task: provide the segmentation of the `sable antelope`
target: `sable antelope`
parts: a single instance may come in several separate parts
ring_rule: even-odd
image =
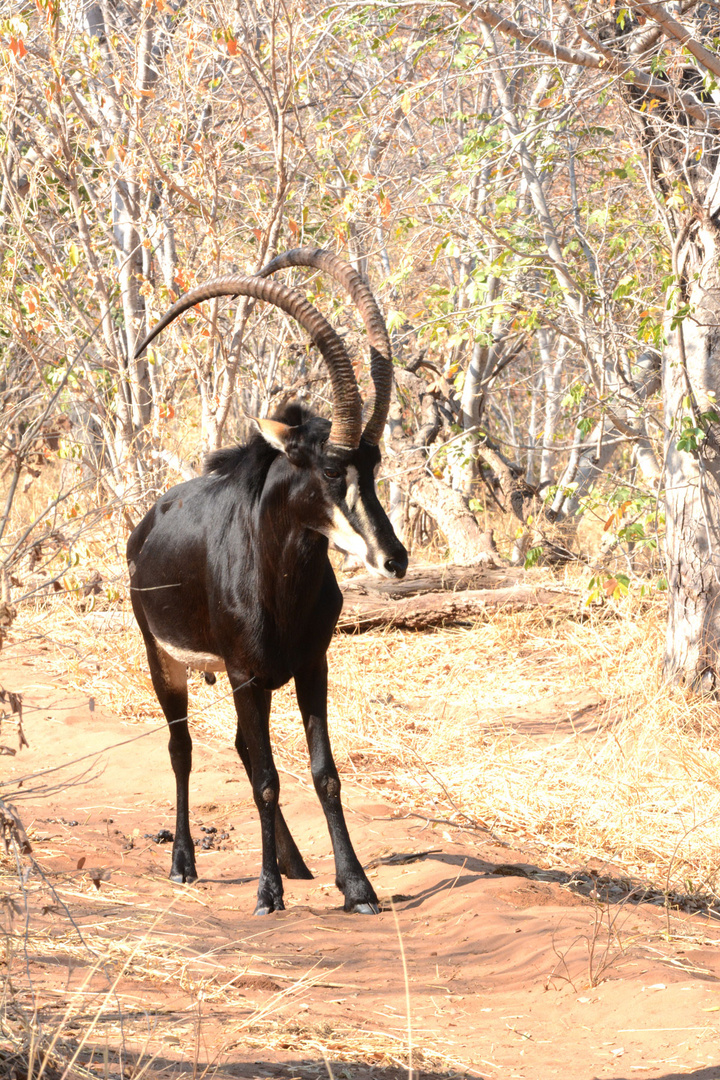
[[[250,779],[261,825],[262,861],[255,914],[284,909],[281,873],[290,878],[312,878],[279,808],[279,782],[269,740],[270,693],[293,677],[310,753],[313,781],[327,821],[335,858],[336,878],[347,912],[378,913],[378,899],[353,850],[340,802],[340,785],[327,730],[327,651],[343,602],[328,556],[329,540],[383,576],[403,578],[408,554],[396,536],[375,492],[375,473],[380,462],[379,442],[391,399],[392,362],[385,324],[369,289],[352,268],[332,254],[318,249],[290,252],[268,264],[263,275],[287,265],[317,265],[343,282],[358,306],[368,330],[375,397],[370,418],[363,429],[360,393],[345,346],[323,316],[295,290],[261,277],[229,277],[195,288],[177,301],[137,349],[137,355],[177,316],[200,301],[224,295],[247,296],[271,303],[294,317],[307,331],[329,367],[333,394],[332,422],[315,416],[293,403],[271,420],[257,420],[258,433],[246,445],[220,451],[209,456],[204,475],[176,486],[161,496],[130,536],[127,549],[133,610],[144,638],[153,685],[170,727],[169,751],[177,787],[176,826],[170,878],[189,883],[197,878],[189,821],[189,781],[192,747],[187,718],[187,667],[227,672],[238,716],[236,748]]]

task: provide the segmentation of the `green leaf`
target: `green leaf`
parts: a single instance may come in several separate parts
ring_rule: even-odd
[[[387,316],[386,322],[388,331],[391,332],[394,330],[401,329],[407,322],[407,317],[403,312],[396,309],[390,309]]]
[[[638,284],[636,277],[631,274],[626,274],[620,281],[614,290],[612,294],[613,299],[618,300],[628,295],[635,290]]]
[[[525,557],[524,564],[524,568],[530,568],[538,564],[543,552],[543,546],[538,546],[529,549]]]

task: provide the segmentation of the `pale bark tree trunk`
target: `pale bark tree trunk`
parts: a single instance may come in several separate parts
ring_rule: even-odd
[[[556,456],[552,450],[556,430],[561,408],[561,391],[563,366],[567,350],[567,339],[561,337],[557,342],[556,357],[553,357],[551,334],[543,327],[539,327],[537,336],[542,368],[543,383],[545,391],[545,404],[539,482],[541,487],[553,483],[555,474]]]
[[[538,414],[538,402],[541,380],[541,376],[535,375],[531,382],[531,403],[528,427],[528,446],[525,478],[528,485],[533,483],[534,477],[537,442]]]
[[[668,617],[664,672],[666,678],[696,691],[717,693],[720,689],[720,425],[716,418],[720,392],[720,230],[712,218],[694,223],[678,257],[691,314],[674,330],[668,330],[663,369],[665,419],[667,430],[666,463],[666,550],[668,581]],[[690,428],[701,429],[695,449],[691,440],[678,443]]]
[[[389,500],[388,515],[398,538],[407,546],[408,498],[407,490],[392,474],[389,483]],[[402,423],[402,412],[396,400],[391,404],[384,433],[386,454],[391,457],[396,453],[395,447],[401,445],[404,437]],[[397,458],[398,474],[401,467],[399,458]]]
[[[406,389],[421,394],[421,428],[412,438],[403,434],[400,408],[397,402],[392,403],[385,431],[386,455],[393,482],[403,495],[432,518],[447,541],[451,561],[463,564],[483,563],[496,566],[501,564],[491,535],[481,529],[463,494],[455,490],[443,480],[433,475],[428,466],[427,449],[434,441],[440,428],[437,404],[432,394],[425,392],[423,382],[411,372],[399,370],[395,373]],[[397,490],[391,493],[392,511],[404,521],[405,510]]]
[[[501,565],[491,535],[481,530],[463,495],[442,481],[430,475],[424,475],[413,484],[410,493],[411,500],[428,514],[437,524],[447,541],[451,561],[466,565],[479,562],[496,566]]]
[[[288,44],[285,58],[288,68],[283,71],[280,61],[282,51],[277,39],[277,24],[280,20],[279,9],[275,9],[271,18],[260,32],[258,13],[252,6],[237,2],[236,7],[245,40],[238,53],[250,78],[259,89],[264,103],[271,136],[274,162],[273,195],[267,211],[253,271],[259,270],[276,252],[292,170],[287,161],[287,118],[291,114],[295,88],[292,47]],[[239,299],[235,315],[232,339],[227,360],[222,371],[213,376],[216,387],[203,412],[203,438],[209,452],[218,449],[222,444],[224,432],[235,396],[236,385],[247,321],[255,303],[249,297]],[[285,28],[291,31],[292,24],[289,20]]]
[[[139,187],[133,170],[125,170],[118,164],[113,197],[113,229],[117,243],[116,250],[119,267],[126,347],[126,370],[130,390],[132,419],[138,436],[149,425],[152,415],[153,402],[147,356],[135,358],[135,347],[147,328],[146,305],[140,287],[143,277],[143,252],[140,227],[141,215]],[[157,73],[152,60],[154,37],[154,19],[152,13],[147,13],[138,37],[135,60],[136,66],[135,89],[139,98],[136,124],[141,124],[147,98],[156,80]],[[125,117],[123,125],[127,130],[127,151],[132,151],[138,142],[138,128]]]
[[[137,209],[136,200],[128,184],[118,182],[113,201],[113,229],[116,237],[120,287],[124,321],[125,364],[131,399],[131,412],[134,427],[138,433],[150,422],[152,403],[147,361],[144,357],[135,359],[134,354],[136,346],[144,331],[145,325],[145,305],[139,290],[139,283],[142,273],[142,261],[140,236],[137,226]]]

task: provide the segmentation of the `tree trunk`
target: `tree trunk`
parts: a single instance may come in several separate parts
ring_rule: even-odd
[[[501,561],[492,541],[491,535],[483,531],[468,506],[467,501],[462,494],[434,476],[426,475],[415,481],[410,490],[410,499],[434,520],[448,542],[450,558],[453,562],[464,564],[481,563],[492,566],[501,566]]]
[[[578,446],[572,453],[567,469],[560,482],[553,509],[563,522],[563,531],[566,541],[570,544],[576,533],[579,522],[578,513],[582,499],[605,472],[616,450],[631,439],[635,450],[637,465],[644,482],[650,487],[657,487],[663,473],[648,435],[644,404],[660,387],[659,358],[656,353],[648,351],[640,355],[634,371],[628,372],[628,387],[617,395],[618,400],[610,414],[614,419],[606,419],[597,424],[585,441],[580,430],[576,433]],[[574,489],[567,491],[568,486],[575,484]],[[579,449],[584,441],[586,449]]]
[[[690,313],[675,330],[670,330],[664,356],[663,388],[667,435],[666,458],[666,555],[669,596],[666,646],[663,671],[667,679],[701,693],[716,693],[720,687],[720,423],[716,422],[720,389],[720,229],[708,218],[694,225],[677,259],[686,292],[682,299],[690,305]]]
[[[542,366],[542,374],[545,391],[545,408],[539,483],[541,487],[554,483],[556,460],[553,452],[554,440],[561,409],[561,394],[563,366],[567,353],[567,340],[561,337],[556,343],[552,343],[550,333],[543,327],[539,327],[537,335],[538,345]],[[555,344],[556,353],[553,357],[553,344]]]

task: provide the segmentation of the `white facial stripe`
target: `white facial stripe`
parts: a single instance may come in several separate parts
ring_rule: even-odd
[[[393,578],[393,574],[385,568],[383,562],[379,560],[379,553],[377,549],[371,552],[366,541],[362,535],[355,530],[339,508],[333,507],[332,525],[327,530],[326,534],[331,542],[342,551],[347,554],[354,555],[362,560],[369,570],[384,577]],[[356,507],[357,513],[357,508],[362,506],[361,500]],[[366,517],[363,512],[362,517]]]
[[[333,506],[332,517],[332,522],[327,532],[327,536],[335,545],[348,554],[355,555],[367,563],[369,556],[368,546],[365,540],[352,526],[342,512],[337,506]]]
[[[346,470],[347,480],[347,488],[345,500],[349,510],[353,510],[357,501],[359,493],[359,477],[357,468],[353,465],[349,465]]]
[[[394,574],[385,567],[385,559],[377,545],[373,544],[372,550],[368,549],[368,556],[365,560],[366,564],[370,570],[384,577],[393,578]],[[359,498],[356,503],[354,513],[363,531],[369,536],[374,537],[373,526],[362,498]]]
[[[355,506],[355,513],[363,530],[369,534],[372,532],[372,526],[364,503],[362,499],[358,499]]]
[[[321,530],[335,546],[345,553],[362,559],[368,569],[384,577],[393,578],[394,574],[386,569],[383,558],[377,546],[368,542],[365,537],[374,538],[373,525],[360,493],[358,472],[354,466],[347,466],[347,490],[345,502],[362,532],[358,531],[337,505],[331,504],[331,525]]]

